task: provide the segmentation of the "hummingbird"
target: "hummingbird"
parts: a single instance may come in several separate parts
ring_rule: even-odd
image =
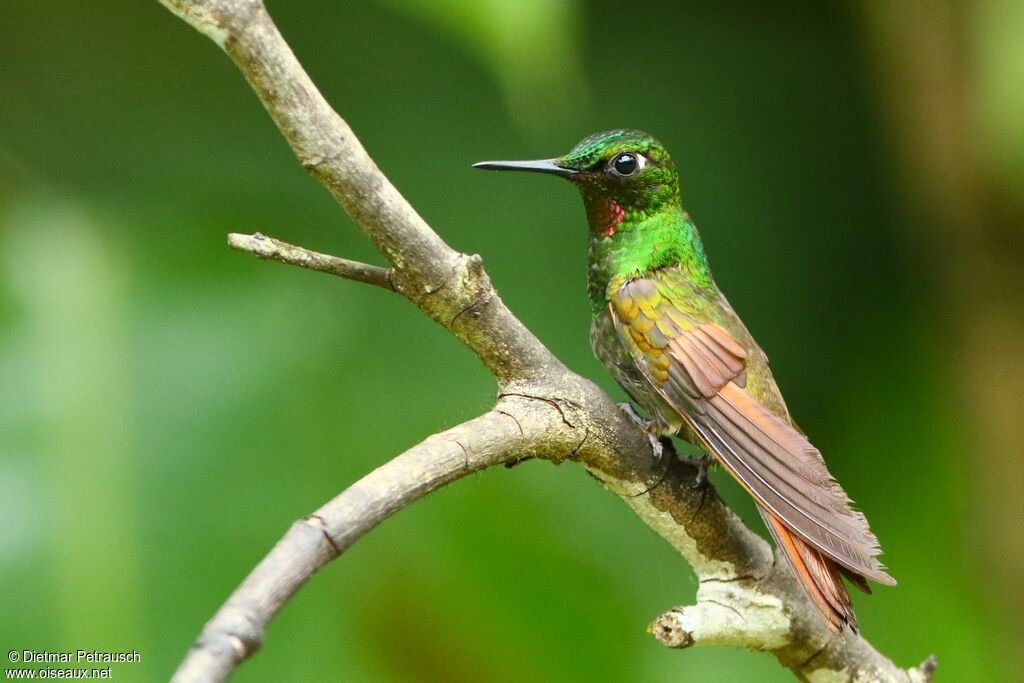
[[[592,313],[590,340],[594,353],[634,401],[653,416],[644,426],[653,437],[677,436],[699,448],[724,467],[754,499],[765,524],[811,602],[833,632],[859,628],[843,577],[863,592],[871,593],[867,580],[894,586],[895,581],[876,558],[882,551],[864,516],[829,472],[821,454],[793,421],[763,353],[714,281],[697,228],[681,204],[678,172],[665,147],[649,134],[638,130],[620,129],[590,135],[561,157],[530,161],[490,161],[474,164],[476,168],[544,173],[564,177],[581,191],[589,229],[588,290]]]

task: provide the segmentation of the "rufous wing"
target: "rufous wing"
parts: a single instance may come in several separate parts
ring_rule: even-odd
[[[828,471],[819,451],[785,418],[771,412],[746,390],[747,352],[719,323],[700,319],[676,301],[678,288],[662,279],[682,276],[669,270],[644,278],[616,282],[608,292],[609,309],[617,330],[642,373],[663,398],[682,417],[703,443],[756,500],[768,527],[793,566],[813,602],[833,626],[837,620],[856,625],[840,575],[845,574],[861,589],[867,588],[862,576],[886,584],[895,583],[876,558],[881,550],[863,515],[852,508],[850,499]]]

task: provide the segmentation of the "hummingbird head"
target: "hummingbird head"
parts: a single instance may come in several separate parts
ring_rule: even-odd
[[[639,223],[665,209],[677,208],[679,204],[679,188],[676,170],[665,148],[649,134],[637,130],[619,129],[587,136],[566,154],[557,158],[532,161],[493,161],[476,163],[474,167],[483,169],[531,171],[562,176],[578,187],[583,197],[592,233],[610,237],[622,228]]]

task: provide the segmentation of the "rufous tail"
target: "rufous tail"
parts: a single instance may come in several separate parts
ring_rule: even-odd
[[[777,518],[763,508],[759,508],[760,513],[777,544],[789,561],[799,582],[813,604],[834,632],[839,633],[847,626],[856,634],[858,626],[848,591],[842,579],[845,575],[853,584],[866,593],[870,593],[870,589],[863,577],[844,568],[793,533]]]

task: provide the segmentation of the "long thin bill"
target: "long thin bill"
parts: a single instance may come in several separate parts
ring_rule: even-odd
[[[474,168],[489,170],[506,170],[545,173],[567,177],[576,174],[577,170],[558,165],[556,159],[545,159],[543,160],[517,161],[485,161],[472,164]]]

